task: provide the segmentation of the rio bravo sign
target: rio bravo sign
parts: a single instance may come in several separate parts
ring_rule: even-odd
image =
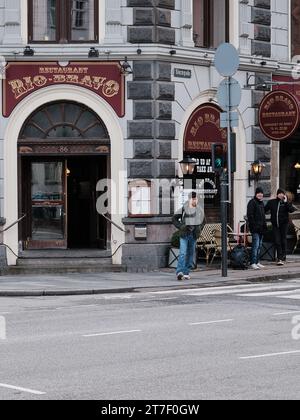
[[[259,122],[262,131],[266,137],[274,141],[281,141],[287,139],[292,136],[299,127],[300,119],[299,101],[293,94],[283,90],[275,90],[268,94],[263,100],[260,106],[259,115]]]
[[[123,117],[125,113],[125,89],[124,78],[120,63],[116,62],[102,63],[71,62],[64,66],[57,63],[50,62],[16,63],[7,63],[6,72],[6,77],[3,81],[3,116],[8,118],[16,106],[25,98],[33,92],[46,87],[65,84],[78,86],[92,91],[98,95],[110,104],[119,117]]]
[[[227,130],[220,127],[220,115],[221,111],[220,108],[213,104],[203,104],[196,109],[190,117],[186,126],[184,137],[184,151],[191,153],[211,153],[212,143],[223,143],[227,144]]]

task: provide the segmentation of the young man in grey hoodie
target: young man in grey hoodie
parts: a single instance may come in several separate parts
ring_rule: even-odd
[[[200,205],[196,192],[189,193],[189,199],[185,204],[173,217],[173,224],[180,230],[180,251],[177,270],[176,272],[178,280],[190,280],[190,271],[192,270],[193,266],[197,240],[201,232],[201,227],[203,226],[204,218],[204,211],[203,206]]]

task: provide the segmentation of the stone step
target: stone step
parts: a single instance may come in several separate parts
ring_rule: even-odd
[[[81,274],[104,273],[111,273],[126,272],[126,266],[120,265],[107,264],[91,265],[79,265],[81,264],[73,265],[43,265],[39,266],[37,265],[33,266],[27,265],[15,266],[11,266],[1,270],[0,275],[38,275],[45,274],[49,275],[62,274]]]
[[[88,267],[103,266],[103,265],[107,266],[112,265],[112,258],[19,258],[17,261],[17,266],[22,267],[40,267],[38,268],[47,267],[62,267],[69,266]]]

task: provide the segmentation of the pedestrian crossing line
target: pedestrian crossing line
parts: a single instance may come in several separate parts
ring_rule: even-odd
[[[239,294],[236,296],[243,297],[261,297],[274,296],[290,298],[291,297],[287,295],[290,295],[296,292],[297,292],[298,294],[299,290],[298,288],[297,291],[275,291],[271,292],[251,293]],[[288,296],[283,296],[286,295]]]
[[[26,388],[14,386],[12,385],[0,383],[0,388],[4,388],[12,390],[20,391],[22,392],[31,394],[36,395],[44,395],[47,393],[43,392],[34,390]]]
[[[208,321],[201,322],[191,323],[188,325],[192,326],[209,325],[214,324],[227,323],[232,322],[235,320],[233,319],[228,319],[224,320]]]
[[[300,350],[296,350],[298,351],[290,351],[284,352],[274,353],[259,355],[252,356],[240,357],[240,360],[251,360],[264,358],[268,358],[281,356],[288,355],[293,355],[300,354]]]
[[[290,311],[286,312],[276,313],[272,316],[280,316],[289,315],[293,315],[300,314],[300,311]]]
[[[280,296],[281,299],[289,299],[300,300],[300,294],[296,295],[284,296]]]
[[[227,290],[220,290],[217,288],[213,290],[207,291],[206,291],[199,289],[199,291],[189,291],[185,293],[188,296],[200,296],[221,295],[240,295],[245,296],[244,293],[250,292],[261,294],[261,292],[274,293],[272,292],[280,291],[281,294],[285,292],[286,290],[288,293],[290,288],[292,293],[295,286],[288,286],[284,285],[286,286],[273,286],[255,287],[257,286],[250,287],[243,289],[232,289],[228,288]]]

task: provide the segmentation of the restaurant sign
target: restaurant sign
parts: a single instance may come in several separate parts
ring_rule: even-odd
[[[185,130],[184,141],[184,151],[190,153],[211,153],[211,147],[212,143],[227,143],[227,130],[220,127],[220,115],[221,111],[220,108],[212,104],[203,104],[195,110],[189,119]]]
[[[61,65],[56,62],[33,62],[29,63],[19,62],[12,62],[7,64],[5,77],[3,81],[3,117],[9,117],[12,112],[21,101],[32,93],[46,87],[58,85],[72,85],[79,86],[94,92],[111,105],[119,117],[125,116],[125,84],[120,63],[116,62],[103,63],[79,62],[71,62],[66,65]]]
[[[293,94],[283,90],[274,90],[265,97],[260,105],[259,116],[259,121],[261,129],[265,136],[270,139],[276,141],[281,141],[287,139],[292,136],[299,127],[300,119],[299,101]]]

